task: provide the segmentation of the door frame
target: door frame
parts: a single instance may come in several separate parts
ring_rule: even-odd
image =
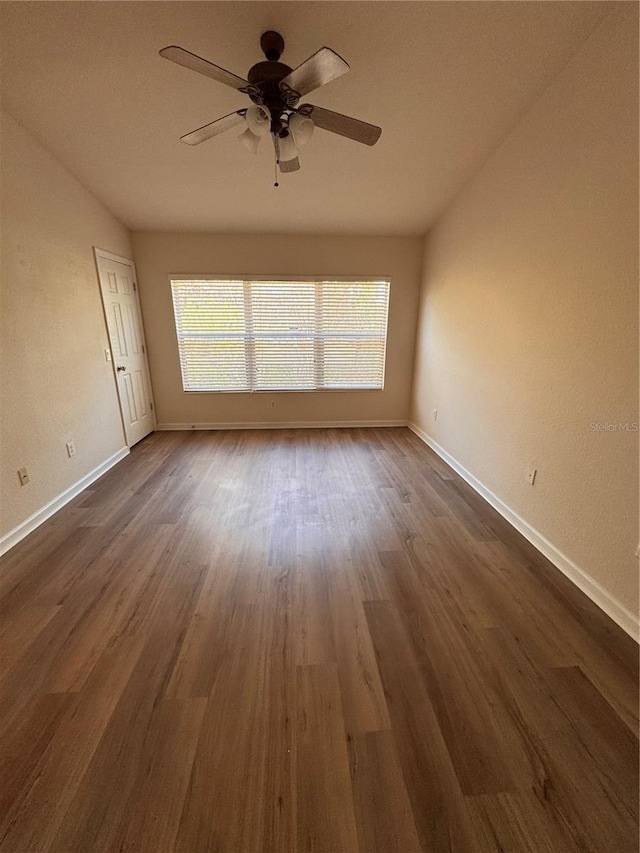
[[[109,331],[103,293],[100,278],[99,259],[105,259],[129,265],[133,272],[133,284],[140,324],[144,357],[149,385],[149,391],[152,416],[153,431],[157,431],[156,411],[148,359],[148,350],[139,295],[138,280],[135,264],[133,260],[102,249],[93,245],[94,260],[96,269],[97,282],[100,298],[107,339],[111,356],[112,375],[115,387],[124,439],[126,446],[130,447],[127,440],[124,417],[116,373],[116,368]]]

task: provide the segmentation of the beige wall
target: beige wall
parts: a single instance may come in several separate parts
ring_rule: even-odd
[[[122,448],[124,440],[111,365],[105,361],[104,348],[108,346],[93,256],[92,245],[130,257],[131,249],[127,230],[49,154],[10,117],[3,112],[1,149],[2,167],[2,296],[1,331],[0,538]],[[32,482],[21,488],[17,470],[26,465]],[[69,460],[64,444],[73,438],[78,454]]]
[[[591,423],[638,422],[638,176],[637,7],[630,6],[608,19],[535,105],[441,219],[427,238],[417,347],[412,420],[493,493],[559,549],[632,613],[637,613],[638,583],[638,432],[591,430]],[[539,470],[534,487],[528,485],[524,475],[531,464]]]
[[[158,424],[224,424],[407,421],[409,409],[414,340],[422,249],[420,238],[386,238],[134,233],[133,241],[149,354]],[[294,393],[184,393],[182,387],[169,278],[169,274],[199,274],[293,276],[316,275],[339,276],[390,276],[391,282],[385,387],[383,391]],[[276,400],[276,409],[270,409],[270,400]]]

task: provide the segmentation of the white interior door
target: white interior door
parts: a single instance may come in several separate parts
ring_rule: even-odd
[[[95,254],[114,370],[127,444],[131,446],[151,432],[155,427],[149,375],[134,266],[132,262],[96,248]]]

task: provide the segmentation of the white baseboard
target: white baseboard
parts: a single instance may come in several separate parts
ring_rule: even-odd
[[[128,455],[130,451],[128,447],[123,447],[44,506],[6,534],[0,538],[0,556],[8,551],[100,477],[116,464]]]
[[[247,422],[225,423],[159,423],[155,429],[162,431],[200,430],[249,430],[284,429],[338,428],[391,427],[407,427],[407,420],[383,420],[379,421],[321,421],[291,422]]]
[[[408,427],[444,461],[457,473],[539,551],[627,633],[638,642],[640,627],[640,620],[595,580],[520,516],[505,504],[415,423],[409,422]]]

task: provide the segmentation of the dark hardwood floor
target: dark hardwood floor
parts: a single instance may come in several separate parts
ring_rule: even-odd
[[[638,853],[638,647],[407,429],[155,433],[133,449],[130,456],[5,556],[1,561],[3,670],[0,697],[2,766],[0,852],[11,853],[477,853]]]

